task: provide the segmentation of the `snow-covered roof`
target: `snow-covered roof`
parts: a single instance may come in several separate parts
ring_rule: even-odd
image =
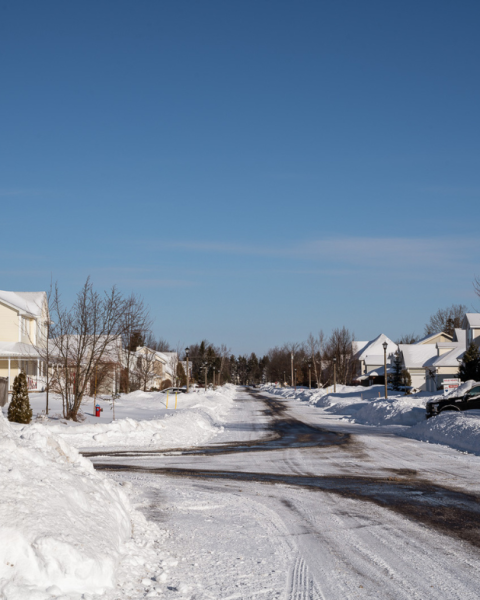
[[[0,356],[8,358],[8,357],[15,358],[39,358],[39,354],[35,347],[29,344],[18,342],[0,342]]]
[[[441,355],[433,362],[431,366],[438,367],[459,367],[459,363],[458,358],[462,359],[465,352],[465,348],[463,345],[453,349],[447,353]]]
[[[454,338],[457,342],[461,344],[466,345],[466,330],[460,328],[456,328],[455,330],[455,334]]]
[[[400,344],[399,348],[403,356],[405,367],[408,369],[425,367],[427,362],[437,357],[437,349],[435,344]]]
[[[384,365],[381,365],[370,371],[365,375],[367,376],[362,376],[358,379],[360,380],[365,379],[369,377],[381,377],[385,375],[385,372]],[[392,366],[387,365],[387,374],[390,374],[394,372],[394,367]]]
[[[471,328],[480,328],[480,313],[466,313],[463,321],[462,326],[465,329],[467,325]]]
[[[397,350],[397,344],[395,343],[384,334],[380,334],[378,337],[371,341],[364,347],[360,353],[356,358],[359,360],[363,360],[367,361],[367,358],[373,357],[382,356],[381,364],[383,362],[383,356],[384,354],[383,343],[387,341],[387,356],[396,352]]]
[[[44,303],[46,300],[46,292],[16,292],[0,290],[0,302],[3,302],[33,316],[41,316]]]
[[[452,340],[452,336],[444,332],[441,332],[437,333],[431,334],[419,340],[414,344],[417,345],[432,344],[436,343],[434,342],[435,338],[439,337],[440,336],[444,336],[449,339]]]
[[[356,355],[362,351],[369,342],[367,341],[354,341],[356,340],[352,341],[352,352],[353,358],[357,358]]]

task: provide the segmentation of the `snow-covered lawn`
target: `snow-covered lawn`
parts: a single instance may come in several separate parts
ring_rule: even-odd
[[[425,420],[425,404],[429,400],[445,396],[423,392],[407,396],[389,391],[389,397],[385,400],[383,385],[369,387],[337,385],[337,394],[327,390],[310,390],[299,387],[296,392],[291,388],[281,388],[271,384],[262,386],[262,391],[307,403],[311,406],[321,408],[325,413],[338,415],[345,421],[368,425],[385,427],[392,426],[392,433],[421,441],[446,445],[459,450],[480,454],[480,411],[474,410],[466,412],[448,412]],[[471,381],[464,384],[456,391],[450,392],[450,396],[465,393],[475,382]]]
[[[111,450],[118,448],[136,448],[143,447],[163,449],[202,445],[223,431],[223,425],[226,415],[232,406],[235,393],[235,386],[227,385],[216,390],[200,391],[175,395],[169,394],[167,407],[167,397],[166,393],[137,391],[120,397],[115,403],[115,421],[113,421],[113,408],[111,400],[107,398],[98,398],[97,403],[104,409],[100,417],[94,417],[94,398],[85,398],[81,410],[84,420],[80,422],[65,421],[62,417],[61,399],[57,396],[49,396],[49,418],[41,421],[49,430],[79,449],[107,448]],[[33,410],[34,419],[45,410],[45,393],[30,394],[30,400]]]

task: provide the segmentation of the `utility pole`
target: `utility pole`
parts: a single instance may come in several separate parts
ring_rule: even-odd
[[[389,398],[388,397],[388,385],[387,364],[387,357],[386,355],[388,344],[386,341],[381,345],[383,345],[384,351],[384,374],[385,394],[385,399]]]
[[[294,369],[295,377],[294,382],[295,390],[296,392],[297,386],[297,368]]]
[[[294,354],[292,350],[291,355],[291,382],[293,387],[294,377],[294,365],[293,367],[294,361]]]
[[[336,357],[333,358],[334,374],[334,393],[336,393],[336,361],[337,361]]]
[[[188,346],[185,350],[186,356],[186,371],[187,369],[186,378],[186,390],[188,394],[189,392],[189,348]]]
[[[309,374],[309,388],[311,391],[311,363],[308,364]]]
[[[216,367],[214,365],[213,370],[213,389],[215,390],[216,385],[215,378],[216,371]]]
[[[208,368],[206,362],[204,366],[205,378],[205,395],[207,392],[207,376]]]

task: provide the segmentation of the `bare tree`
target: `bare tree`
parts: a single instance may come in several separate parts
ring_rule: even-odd
[[[54,288],[51,310],[52,316],[51,332],[52,353],[55,357],[55,373],[52,390],[62,395],[64,418],[77,420],[77,415],[83,398],[94,376],[95,369],[106,363],[115,364],[118,359],[118,346],[121,345],[122,321],[125,305],[125,301],[115,287],[101,295],[94,290],[89,277],[78,293],[72,309],[68,310],[63,304],[58,286]]]
[[[121,319],[121,323],[123,346],[125,350],[124,357],[124,361],[126,385],[126,392],[130,393],[130,372],[132,369],[132,362],[136,357],[136,348],[147,345],[145,341],[150,329],[152,322],[149,315],[149,311],[142,298],[132,293],[126,300]]]
[[[219,376],[219,385],[221,385],[224,377],[225,371],[229,362],[229,358],[231,350],[223,343],[217,351],[217,355],[220,359],[219,370],[218,374]]]
[[[309,336],[305,344],[305,348],[308,359],[311,363],[314,369],[315,380],[318,388],[322,387],[322,361],[325,343],[325,338],[324,333],[321,329],[316,339],[311,333]]]
[[[136,362],[134,371],[140,382],[143,391],[146,392],[148,384],[156,374],[156,370],[155,367],[157,362],[156,351],[148,347],[142,347],[136,354]]]
[[[453,336],[455,328],[460,328],[462,323],[463,318],[468,309],[464,304],[452,304],[451,306],[444,309],[439,309],[435,314],[431,316],[428,323],[426,324],[424,332],[426,336],[443,332],[449,335]]]
[[[326,346],[325,353],[328,365],[328,376],[330,381],[332,381],[333,375],[333,358],[336,358],[336,375],[338,383],[346,384],[351,380],[353,371],[352,348],[352,344],[355,335],[346,328],[342,327],[333,330]]]
[[[419,336],[414,333],[408,333],[410,334],[405,334],[398,338],[395,343],[398,345],[401,344],[414,344],[420,340],[420,336]]]
[[[161,338],[160,338],[154,342],[154,345],[150,346],[154,349],[160,352],[168,352],[171,350],[170,345],[165,339]]]

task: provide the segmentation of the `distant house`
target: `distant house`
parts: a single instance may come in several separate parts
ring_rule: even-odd
[[[43,390],[45,377],[45,370],[37,348],[45,343],[47,332],[47,325],[49,317],[47,297],[45,292],[22,292],[0,291],[0,376],[8,378],[8,388],[11,392],[14,379],[22,370],[26,375],[29,390]]]
[[[397,344],[384,334],[381,334],[371,341],[356,341],[352,342],[352,359],[354,362],[354,374],[353,379],[366,385],[370,385],[384,380],[385,375],[384,370],[384,364],[385,360],[383,344],[387,342],[387,372],[391,372],[391,360],[397,349]]]
[[[145,370],[147,369],[150,375],[147,382],[147,387],[161,389],[175,384],[175,380],[178,362],[178,354],[175,352],[164,352],[156,351],[146,347],[139,347],[136,352],[137,368],[137,372],[141,374],[142,378],[145,377]]]
[[[467,313],[464,318],[462,324],[462,328],[466,333],[466,344],[467,348],[473,341],[478,346],[480,346],[480,313]]]
[[[466,350],[467,342],[466,316],[464,319],[462,329],[458,328],[454,329],[454,335],[452,340],[448,342],[440,342],[436,344],[437,355],[426,367],[426,391],[434,392],[441,388],[444,379],[457,378],[459,373],[459,368]]]
[[[420,391],[424,391],[428,389],[428,383],[431,378],[431,370],[434,362],[438,356],[438,345],[452,345],[452,336],[442,332],[426,336],[414,344],[400,344],[399,349],[403,362],[402,369],[407,371],[410,374],[412,387]]]

